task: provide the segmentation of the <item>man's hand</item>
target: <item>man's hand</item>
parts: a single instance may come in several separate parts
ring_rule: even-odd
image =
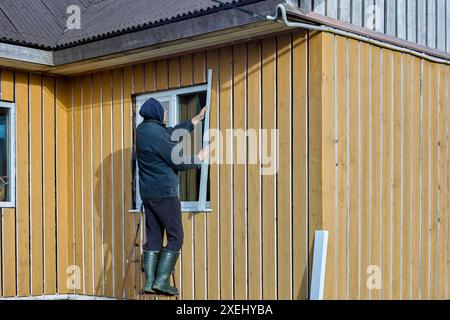
[[[191,119],[193,125],[195,126],[200,123],[200,122],[204,120],[207,109],[205,106],[198,115],[193,118],[192,117],[192,121]]]
[[[203,161],[209,158],[209,148],[210,147],[206,148],[200,151],[200,153],[196,156],[201,160],[199,161]]]

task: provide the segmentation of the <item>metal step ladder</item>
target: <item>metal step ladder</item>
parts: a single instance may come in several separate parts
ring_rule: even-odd
[[[170,296],[162,294],[156,294],[145,293],[143,289],[144,285],[145,274],[144,270],[143,261],[143,247],[145,236],[145,212],[143,206],[142,206],[140,211],[133,212],[135,215],[139,217],[139,221],[137,225],[136,232],[133,242],[128,252],[126,262],[126,267],[124,277],[122,283],[121,291],[122,299],[126,299],[126,281],[128,277],[130,269],[132,264],[138,264],[141,274],[140,281],[134,285],[137,287],[137,300],[155,300],[171,298],[179,299],[179,296]],[[176,286],[176,280],[175,271],[172,271],[172,277],[173,285]],[[139,251],[138,258],[134,255],[133,255],[138,247]]]

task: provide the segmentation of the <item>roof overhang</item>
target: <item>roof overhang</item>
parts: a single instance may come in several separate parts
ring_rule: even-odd
[[[53,51],[35,49],[9,44],[0,44],[0,65],[17,69],[60,75],[72,75],[86,73],[154,59],[212,48],[227,43],[239,42],[289,30],[283,23],[277,23],[254,17],[238,10],[228,9],[144,29]],[[365,28],[359,27],[320,15],[314,12],[305,12],[280,0],[265,0],[241,6],[244,9],[258,13],[264,16],[273,14],[278,4],[284,3],[290,17],[312,24],[328,26],[420,52],[443,59],[450,60],[450,54],[376,32]]]
[[[231,9],[228,9],[152,27],[111,37],[56,50],[43,50],[6,44],[0,47],[0,65],[17,69],[63,75],[80,74],[156,58],[213,47],[228,42],[240,41],[261,36],[265,34],[287,30],[285,26],[257,18],[243,12]],[[264,16],[272,14],[277,5],[285,1],[279,0],[266,0],[240,6],[244,9],[258,13]],[[9,49],[1,52],[4,47]]]
[[[0,65],[8,67],[17,67],[17,63],[20,63],[21,65],[26,67],[26,70],[40,70],[44,68],[48,68],[54,66],[54,62],[53,53],[49,51],[37,49],[11,44],[4,43],[0,43]]]

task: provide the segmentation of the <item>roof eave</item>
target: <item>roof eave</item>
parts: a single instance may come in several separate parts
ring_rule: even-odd
[[[178,54],[184,51],[190,51],[210,46],[216,46],[222,43],[239,40],[273,32],[277,30],[287,29],[278,24],[262,20],[237,10],[223,10],[148,28],[76,45],[76,46],[53,50],[44,50],[15,46],[29,52],[22,55],[8,55],[6,51],[3,58],[8,60],[6,65],[25,70],[39,71],[45,73],[69,75],[87,72],[103,68],[113,67],[122,64],[151,59],[163,55]],[[277,5],[284,2],[283,0],[266,0],[241,6],[247,10],[257,12],[263,16],[272,14]],[[0,59],[0,65],[4,65]]]

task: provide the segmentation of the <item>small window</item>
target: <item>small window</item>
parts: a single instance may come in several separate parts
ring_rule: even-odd
[[[0,101],[0,207],[15,207],[15,126],[14,128],[15,121],[14,104],[3,102]]]
[[[208,112],[201,126],[199,124],[190,135],[183,137],[180,143],[188,143],[187,139],[189,139],[190,149],[183,147],[184,151],[191,152],[182,156],[196,155],[207,143],[209,139],[206,135],[209,130],[209,109],[211,74],[210,70],[208,80],[208,84],[198,86],[158,92],[152,94],[148,94],[136,96],[134,106],[134,121],[133,125],[134,131],[143,120],[139,113],[141,106],[150,98],[155,98],[160,102],[168,113],[168,127],[173,127],[180,123],[191,119],[200,112],[203,106],[208,106]],[[179,194],[183,212],[197,212],[210,211],[210,195],[208,161],[202,164],[201,169],[191,170],[179,173]],[[140,209],[142,202],[139,195],[139,169],[134,155],[132,170],[133,187],[132,188],[132,199],[133,207],[136,211]],[[135,140],[133,137],[133,150],[136,151]]]

